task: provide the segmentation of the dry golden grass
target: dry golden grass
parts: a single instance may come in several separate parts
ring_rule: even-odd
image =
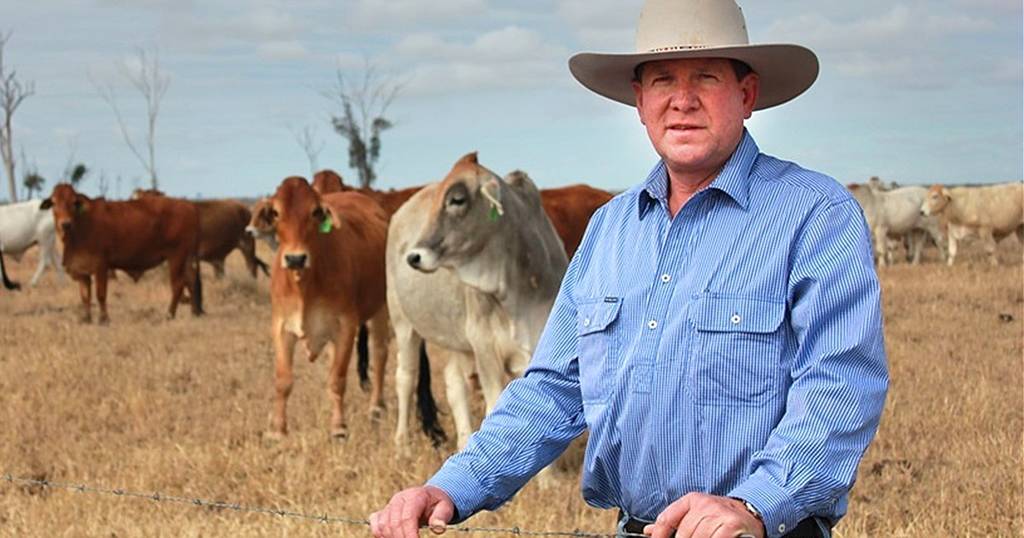
[[[59,285],[51,272],[35,290],[0,294],[0,472],[69,482],[360,518],[384,504],[394,491],[422,481],[444,460],[419,434],[414,457],[398,458],[392,444],[394,402],[392,376],[388,375],[388,415],[378,424],[364,415],[366,398],[350,374],[347,411],[351,437],[344,445],[327,441],[326,362],[296,361],[296,385],[290,404],[292,435],[280,444],[265,441],[272,394],[272,358],[266,278],[254,282],[244,275],[239,255],[231,256],[226,280],[216,281],[204,270],[207,317],[193,320],[184,306],[175,321],[163,320],[168,293],[162,272],[154,271],[136,285],[124,276],[110,286],[110,327],[77,324],[77,287],[68,281]],[[975,250],[965,254],[970,263],[951,268],[933,263],[918,267],[898,266],[881,271],[892,385],[880,433],[863,461],[849,512],[836,531],[838,537],[965,536],[1020,536],[1022,532],[1022,432],[1024,428],[1024,295],[1020,245],[1002,244],[1004,267],[988,268]],[[13,485],[0,480],[0,536],[367,536],[366,528],[133,499]],[[612,532],[614,514],[589,508],[582,502],[575,474],[547,491],[531,484],[499,513],[484,513],[469,521],[473,525]],[[31,254],[21,264],[8,262],[8,270],[25,284],[36,261]],[[444,402],[440,370],[435,368],[435,394]]]

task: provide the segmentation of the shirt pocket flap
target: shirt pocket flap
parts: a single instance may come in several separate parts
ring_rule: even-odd
[[[580,304],[578,308],[577,321],[577,334],[580,336],[605,330],[618,316],[621,304],[621,301],[617,298],[609,297],[599,301]]]
[[[774,333],[782,323],[785,313],[785,303],[763,300],[743,298],[704,296],[693,305],[691,318],[698,331],[725,332]]]

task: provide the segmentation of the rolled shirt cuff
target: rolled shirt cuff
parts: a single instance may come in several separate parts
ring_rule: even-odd
[[[795,528],[799,522],[809,516],[798,508],[793,498],[787,491],[760,472],[756,472],[727,494],[728,497],[735,497],[745,500],[755,507],[761,514],[768,538],[776,538],[781,536]]]
[[[466,468],[449,462],[443,466],[433,477],[428,480],[426,484],[442,489],[451,499],[456,509],[456,513],[450,523],[455,524],[461,522],[482,509],[486,499],[485,488],[475,476]]]

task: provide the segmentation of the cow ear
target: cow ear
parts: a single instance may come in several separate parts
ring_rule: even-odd
[[[502,202],[502,194],[501,190],[502,182],[498,177],[492,177],[485,182],[481,187],[481,194],[490,204],[489,214],[491,219],[495,220],[504,213]]]
[[[47,198],[43,200],[42,201],[39,207],[40,210],[47,210],[51,209],[53,205],[52,200],[51,198]]]
[[[951,194],[947,187],[943,187],[941,191],[942,196],[947,199],[951,198]]]
[[[333,208],[328,206],[324,208],[326,212],[326,214],[320,229],[322,233],[328,233],[332,229],[341,228],[341,218],[339,213]]]
[[[256,220],[261,224],[268,227],[273,226],[276,219],[276,212],[273,208],[272,202],[268,199],[264,203],[260,205],[257,211]]]

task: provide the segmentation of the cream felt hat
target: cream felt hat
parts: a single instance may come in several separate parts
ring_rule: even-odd
[[[579,82],[596,93],[622,103],[635,106],[635,99],[631,85],[637,65],[648,61],[685,58],[722,58],[739,60],[749,65],[760,76],[760,91],[754,110],[760,110],[781,104],[798,96],[811,86],[817,77],[819,66],[817,56],[806,47],[792,44],[750,44],[743,13],[734,0],[647,0],[641,12],[637,28],[635,52],[622,54],[578,53],[569,59],[570,71]]]

